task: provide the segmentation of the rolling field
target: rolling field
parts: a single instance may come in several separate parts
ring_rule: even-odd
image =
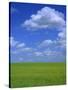
[[[66,68],[65,63],[47,63],[43,62],[45,63],[19,63],[11,64],[11,76],[10,74],[11,82],[11,86],[12,88],[21,87],[25,87],[40,86],[57,85],[65,84],[66,82],[66,77],[65,66]]]

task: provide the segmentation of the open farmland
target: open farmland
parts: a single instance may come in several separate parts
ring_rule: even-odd
[[[12,88],[21,87],[27,87],[38,86],[42,86],[55,85],[59,85],[67,83],[66,82],[66,74],[65,70],[66,72],[65,67],[66,67],[65,63],[44,63],[46,62],[42,63],[41,62],[39,63],[35,62],[37,63],[33,63],[27,62],[29,63],[15,63],[10,65],[11,67],[11,75],[10,76],[11,80],[10,83],[11,81],[11,86]]]

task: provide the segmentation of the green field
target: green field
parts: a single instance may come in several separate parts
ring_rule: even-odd
[[[12,88],[21,87],[25,87],[40,86],[57,85],[65,84],[66,82],[66,71],[65,73],[66,69],[65,71],[66,66],[65,63],[47,63],[43,62],[45,63],[19,63],[11,64],[11,76],[10,74],[11,82],[11,86]]]

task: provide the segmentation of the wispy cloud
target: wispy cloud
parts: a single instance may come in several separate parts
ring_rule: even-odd
[[[23,62],[32,61],[34,62],[34,61],[46,61],[49,60],[50,61],[52,59],[54,61],[54,59],[56,59],[57,56],[60,56],[58,57],[58,61],[59,59],[63,59],[64,61],[65,55],[64,55],[64,51],[62,51],[62,49],[60,48],[61,45],[63,45],[63,44],[61,44],[63,42],[59,41],[56,43],[55,41],[51,41],[51,40],[45,40],[44,43],[40,43],[43,44],[45,46],[47,44],[47,48],[43,47],[42,45],[41,47],[43,48],[42,50],[41,49],[35,47],[35,49],[27,46],[26,44],[23,44],[23,42],[21,43],[18,41],[17,40],[15,41],[15,39],[13,38],[14,41],[15,41],[15,44],[13,46],[16,49],[12,50],[12,48],[11,48],[12,51],[11,52],[12,55],[18,56],[20,62],[21,61],[22,62],[23,61]],[[54,44],[60,43],[61,45],[54,45]],[[56,46],[60,47],[58,49],[56,49]],[[52,45],[52,47],[50,47]],[[18,42],[16,43],[16,42]],[[22,45],[20,46],[20,45]],[[49,46],[49,45],[51,45]],[[25,57],[25,56],[27,56]],[[25,60],[25,59],[27,59]],[[36,59],[34,60],[34,59]],[[46,59],[48,59],[46,60]],[[62,61],[60,60],[60,61]]]
[[[25,43],[19,43],[17,46],[17,48],[21,48],[26,46]]]
[[[32,48],[28,47],[25,47],[21,49],[21,51],[28,52],[32,51]]]
[[[39,51],[37,51],[33,53],[37,56],[43,56],[43,53]]]

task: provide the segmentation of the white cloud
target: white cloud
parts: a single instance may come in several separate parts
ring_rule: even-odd
[[[56,49],[60,48],[58,49],[62,48],[62,49],[66,48],[66,40],[61,38],[60,38],[56,40],[51,41],[53,40],[46,40],[42,41],[38,47],[41,48],[48,48],[52,49]]]
[[[12,47],[16,46],[19,42],[14,39],[14,37],[10,37],[10,43],[11,47]]]
[[[14,37],[10,37],[10,41],[11,51],[12,54],[16,54],[23,53],[24,52],[29,53],[33,51],[34,51],[34,49],[30,47],[29,47],[23,42],[22,42],[15,40],[15,38]],[[14,47],[14,51],[13,49]]]
[[[44,40],[40,43],[39,47],[48,47],[54,44],[56,44],[56,41],[54,40]]]
[[[11,36],[10,39],[10,43],[11,47],[22,48],[26,46],[27,45],[23,42],[22,42],[15,40],[15,38]]]
[[[51,49],[46,49],[44,52],[44,54],[49,56],[52,55],[53,51],[49,50]]]
[[[57,43],[58,43],[57,47],[64,48],[66,49],[66,40],[64,39],[59,39]]]
[[[26,46],[25,45],[25,43],[21,43],[16,46],[19,48]]]
[[[38,10],[36,14],[31,15],[30,19],[25,21],[26,22],[22,23],[22,26],[26,27],[28,31],[29,30],[39,30],[39,29],[43,30],[44,28],[46,31],[48,27],[49,29],[47,30],[50,30],[50,28],[54,30],[55,30],[55,29],[59,31],[58,35],[57,40],[45,40],[40,43],[39,47],[46,47],[55,46],[53,47],[57,46],[60,47],[65,47],[66,37],[65,38],[66,34],[65,30],[66,28],[66,23],[64,19],[64,14],[61,12],[53,8],[47,7],[45,7],[40,10]]]
[[[37,51],[33,53],[37,56],[43,56],[43,53],[38,51]]]
[[[58,42],[61,46],[61,47],[65,48],[66,46],[66,31],[64,31],[66,30],[62,31],[59,33],[58,34],[58,39],[59,37]]]
[[[25,51],[28,51],[32,49],[27,47],[22,49]]]
[[[61,54],[62,52],[54,50],[52,50],[48,48],[48,50],[47,48],[44,52],[44,55],[48,56],[52,56],[61,55],[63,54]]]
[[[44,28],[44,29],[49,28],[57,28],[57,30],[63,31],[61,29],[65,27],[65,22],[63,13],[60,12],[52,8],[48,7],[45,7],[40,10],[36,12],[38,13],[36,14],[31,15],[30,19],[25,21],[22,25],[23,27],[24,25],[27,29],[31,30],[38,30]],[[31,28],[32,29],[30,29],[30,28]]]
[[[25,47],[21,49],[21,51],[28,52],[28,51],[32,51],[32,48],[28,47]]]
[[[35,51],[33,55],[40,57],[39,56],[45,57],[46,56],[50,57],[53,56],[53,57],[56,56],[62,56],[62,54],[63,52],[59,50],[53,50],[50,48],[45,48],[45,49],[41,51],[39,50]]]
[[[58,37],[62,39],[66,39],[66,34],[65,30],[63,31],[58,33]]]

